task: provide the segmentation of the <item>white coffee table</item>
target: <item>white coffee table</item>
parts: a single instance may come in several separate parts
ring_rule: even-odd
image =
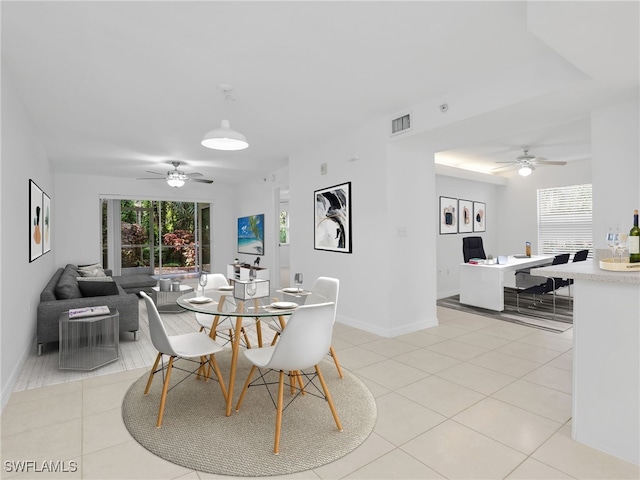
[[[162,291],[159,286],[152,287],[152,293],[151,297],[158,310],[159,313],[180,313],[185,310],[175,302],[181,295],[194,291],[193,287],[187,285],[179,284],[179,290]]]

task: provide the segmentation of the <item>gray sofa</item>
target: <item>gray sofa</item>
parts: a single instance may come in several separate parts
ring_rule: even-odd
[[[119,313],[119,332],[132,332],[134,340],[136,340],[139,327],[139,300],[136,294],[129,294],[116,282],[118,294],[97,296],[82,296],[76,278],[80,276],[75,265],[68,264],[65,268],[59,268],[41,293],[37,313],[37,334],[38,356],[42,353],[44,344],[51,342],[57,342],[59,338],[59,317],[70,309],[104,305],[117,309]],[[110,271],[105,269],[105,274],[109,275]]]

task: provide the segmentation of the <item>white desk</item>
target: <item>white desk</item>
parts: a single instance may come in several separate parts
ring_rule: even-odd
[[[460,303],[497,311],[504,311],[504,293],[505,279],[511,285],[515,285],[515,281],[511,281],[515,271],[527,268],[549,264],[553,261],[554,255],[533,255],[529,258],[517,258],[509,255],[507,264],[494,264],[490,265],[482,264],[476,265],[464,263],[460,265]],[[512,276],[507,279],[506,275]]]

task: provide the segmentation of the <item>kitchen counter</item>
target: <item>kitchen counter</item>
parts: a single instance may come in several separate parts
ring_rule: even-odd
[[[602,270],[596,260],[587,261],[532,269],[532,274],[550,277],[570,278],[575,281],[571,289],[574,299],[573,350],[572,439],[636,464],[640,464],[640,271],[624,272]]]
[[[595,260],[587,260],[582,262],[570,263],[537,268],[531,268],[531,274],[549,277],[555,277],[595,281],[598,282],[619,283],[632,284],[640,284],[640,270],[636,271],[623,272],[603,270],[599,266],[599,262]]]

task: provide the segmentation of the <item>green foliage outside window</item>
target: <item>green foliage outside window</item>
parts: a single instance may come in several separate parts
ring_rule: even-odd
[[[282,211],[280,214],[280,229],[279,234],[280,232],[279,244],[289,244],[289,223],[288,212]]]

